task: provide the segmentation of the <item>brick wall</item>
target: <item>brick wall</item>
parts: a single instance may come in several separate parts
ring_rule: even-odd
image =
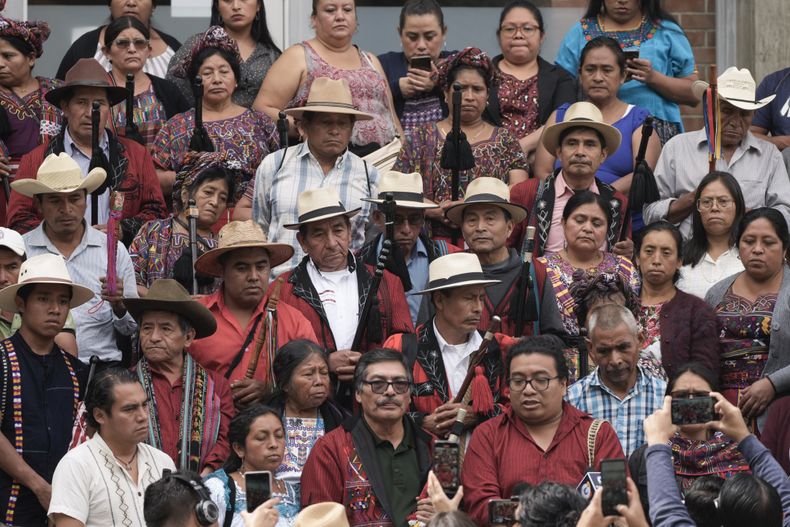
[[[664,8],[676,18],[685,32],[691,44],[694,54],[700,79],[708,80],[710,67],[715,61],[716,52],[715,15],[715,0],[663,0],[662,4]],[[681,112],[686,130],[695,130],[702,127],[701,104],[694,108],[686,106],[681,106]],[[550,0],[551,7],[586,7],[587,0]]]

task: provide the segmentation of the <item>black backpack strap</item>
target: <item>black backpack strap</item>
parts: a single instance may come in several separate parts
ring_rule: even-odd
[[[241,361],[256,332],[258,326],[262,318],[263,312],[257,316],[255,321],[242,346],[231,362],[227,371],[224,375],[226,379],[229,379],[232,373]]]
[[[231,527],[234,515],[236,499],[236,484],[232,477],[228,474],[229,492],[229,500],[225,516],[223,523],[223,527]]]

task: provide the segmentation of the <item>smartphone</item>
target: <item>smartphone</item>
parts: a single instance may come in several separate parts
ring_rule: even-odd
[[[457,491],[460,484],[460,472],[459,443],[448,441],[436,441],[434,447],[433,471],[440,483],[445,493],[449,497],[453,497]]]
[[[715,413],[714,409],[715,401],[710,395],[690,398],[673,398],[671,406],[671,413],[672,423],[679,425],[700,424],[715,420]]]
[[[489,525],[504,525],[511,526],[515,521],[515,513],[518,506],[518,499],[512,499],[508,500],[502,499],[494,499],[489,501]]]
[[[410,60],[410,67],[414,69],[418,69],[430,72],[432,69],[432,60],[430,56],[420,56],[414,57]]]
[[[626,60],[626,62],[630,60],[637,59],[639,58],[639,50],[625,50],[624,52]]]
[[[619,515],[616,509],[617,505],[628,505],[627,487],[626,478],[626,461],[623,457],[618,459],[607,459],[601,461],[602,506],[604,516]]]
[[[272,480],[272,473],[269,471],[251,471],[245,473],[246,496],[247,512],[251,513],[260,505],[271,498]]]

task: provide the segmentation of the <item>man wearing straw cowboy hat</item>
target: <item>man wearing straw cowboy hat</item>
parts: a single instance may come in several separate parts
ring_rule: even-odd
[[[45,93],[47,101],[61,109],[66,122],[60,133],[47,143],[41,145],[22,157],[15,180],[35,179],[42,162],[51,154],[65,153],[76,161],[83,178],[88,177],[92,154],[91,113],[93,102],[100,102],[99,145],[109,171],[106,182],[90,191],[99,193],[98,206],[98,228],[104,229],[109,216],[110,189],[124,192],[124,203],[120,225],[123,238],[128,245],[144,222],[166,216],[166,207],[151,157],[147,149],[132,140],[114,135],[107,130],[107,123],[111,116],[111,107],[125,100],[128,93],[125,88],[112,85],[107,73],[95,59],[80,59],[67,73],[64,85]],[[22,233],[28,232],[37,226],[42,219],[29,196],[13,191],[9,204],[7,218],[8,226]],[[91,221],[91,209],[86,207],[85,220]]]
[[[427,285],[429,263],[439,257],[460,250],[443,240],[437,241],[431,240],[422,232],[425,221],[425,210],[439,207],[434,203],[426,203],[424,199],[422,177],[419,173],[404,174],[396,171],[389,171],[383,175],[378,188],[378,198],[362,200],[377,204],[378,209],[373,211],[372,220],[382,233],[363,247],[358,256],[367,264],[375,265],[383,245],[386,234],[386,219],[382,206],[388,193],[392,194],[395,205],[393,250],[388,261],[387,269],[400,277],[406,293],[413,324],[416,325],[430,319],[430,303],[425,296],[418,294]]]
[[[430,297],[436,313],[432,319],[417,328],[416,334],[395,334],[385,342],[384,347],[402,351],[411,369],[415,385],[412,406],[419,424],[434,435],[442,437],[447,435],[455,420],[460,407],[469,409],[463,423],[467,429],[501,412],[506,401],[501,392],[502,359],[507,349],[517,340],[500,333],[496,333],[479,365],[482,369],[476,374],[484,376],[484,385],[473,383],[461,403],[453,403],[453,399],[459,392],[469,369],[471,357],[480,347],[484,336],[478,331],[485,303],[485,289],[499,282],[485,277],[477,256],[467,253],[456,253],[437,258],[430,266],[430,279],[426,288],[419,293]]]
[[[199,363],[229,380],[237,405],[245,405],[260,399],[269,392],[274,379],[271,370],[273,356],[277,349],[292,340],[305,339],[316,341],[315,333],[305,316],[289,304],[278,304],[271,315],[266,310],[269,300],[266,294],[271,269],[290,258],[294,248],[284,244],[269,243],[262,229],[251,220],[229,222],[218,233],[218,247],[201,255],[196,262],[196,270],[207,275],[222,278],[222,286],[211,295],[196,298],[213,314],[218,328],[214,334],[194,341],[188,351]],[[261,359],[250,375],[250,362],[256,350]],[[261,335],[267,337],[261,347],[256,346]]]
[[[627,197],[596,177],[597,169],[606,157],[615,153],[621,143],[621,134],[616,128],[605,123],[600,111],[593,103],[579,102],[569,106],[564,121],[547,127],[542,134],[541,141],[544,147],[555,154],[561,165],[560,169],[544,181],[533,179],[515,185],[511,191],[511,203],[522,205],[530,213],[526,221],[517,225],[509,241],[517,250],[521,249],[527,226],[535,226],[534,255],[561,251],[565,240],[561,222],[564,207],[575,192],[589,190],[601,196],[612,205],[612,220],[603,249],[631,258],[634,244],[629,240],[619,241],[624,228],[623,223],[629,221],[630,215],[627,209]],[[630,234],[630,223],[625,230]]]
[[[772,144],[756,137],[749,129],[755,110],[763,107],[774,99],[774,94],[756,101],[756,84],[749,70],[730,67],[717,78],[717,92],[720,103],[721,122],[717,124],[721,134],[721,159],[716,160],[716,170],[730,172],[740,184],[747,209],[767,206],[779,210],[790,224],[790,181],[779,150]],[[678,224],[685,240],[692,236],[691,211],[695,207],[694,198],[698,184],[709,171],[708,140],[705,128],[696,131],[683,133],[674,137],[664,145],[654,172],[661,199],[644,207],[645,224],[662,219]],[[701,99],[709,86],[704,81],[696,81],[692,87],[695,94]]]
[[[236,206],[234,219],[241,220],[251,218],[260,224],[270,241],[295,246],[296,252],[287,263],[274,270],[274,275],[278,275],[296,266],[305,254],[297,244],[296,235],[286,229],[284,225],[297,222],[298,195],[308,189],[331,187],[336,190],[344,204],[351,209],[360,207],[360,213],[352,219],[352,250],[359,250],[364,244],[366,227],[372,207],[361,199],[374,197],[380,174],[376,168],[348,150],[355,121],[372,119],[371,115],[360,111],[353,105],[351,92],[347,79],[336,80],[321,77],[312,82],[306,103],[303,107],[288,109],[283,112],[297,119],[300,133],[305,140],[302,144],[282,149],[266,157],[256,172],[255,185],[248,185],[245,195]]]
[[[56,465],[67,451],[77,408],[82,397],[86,371],[80,361],[55,345],[55,337],[62,330],[70,308],[83,304],[94,296],[89,289],[73,283],[62,257],[46,254],[30,258],[21,265],[18,282],[0,291],[0,310],[20,314],[22,323],[18,332],[0,343],[0,391],[0,492],[0,504],[5,510],[2,520],[5,525],[45,525],[51,491],[51,481]]]
[[[347,393],[348,382],[352,379],[354,368],[362,353],[378,346],[391,334],[414,331],[402,285],[399,278],[384,270],[377,294],[373,301],[367,320],[359,320],[374,278],[373,267],[363,263],[349,251],[351,239],[351,219],[360,209],[346,210],[333,187],[303,191],[298,197],[298,223],[284,225],[289,229],[298,230],[297,239],[306,255],[295,269],[286,274],[280,302],[291,305],[303,313],[310,322],[321,346],[329,351],[328,362],[330,371],[341,381],[340,393]],[[351,349],[358,327],[364,327],[365,333],[358,349]]]
[[[124,296],[137,297],[137,291],[131,258],[123,245],[117,241],[116,290],[112,295],[107,287],[107,235],[88,226],[84,218],[88,194],[100,186],[107,175],[102,168],[92,169],[85,179],[76,161],[64,153],[49,155],[40,165],[36,179],[16,180],[11,184],[16,193],[33,198],[42,214],[43,222],[24,236],[28,256],[49,253],[63,257],[74,281],[94,291],[94,299],[72,311],[76,327],[79,358],[86,363],[94,355],[104,361],[121,361],[122,354],[117,345],[115,332],[125,337],[132,335],[137,326],[124,307]]]
[[[169,455],[179,470],[187,470],[204,475],[221,467],[229,455],[230,447],[227,437],[230,421],[235,413],[230,388],[225,379],[201,366],[185,351],[194,339],[210,336],[216,329],[216,323],[210,311],[200,303],[192,299],[186,289],[173,279],[159,279],[154,282],[145,298],[127,299],[127,307],[138,322],[140,346],[143,356],[134,369],[148,396],[149,429],[147,443]]]

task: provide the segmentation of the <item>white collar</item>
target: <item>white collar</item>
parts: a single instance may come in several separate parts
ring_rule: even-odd
[[[458,349],[464,347],[468,350],[477,350],[484,339],[477,330],[470,333],[466,343],[462,344],[454,345],[449,344],[441,335],[436,325],[435,316],[432,322],[434,333],[435,334],[440,351],[442,351],[446,348]]]

